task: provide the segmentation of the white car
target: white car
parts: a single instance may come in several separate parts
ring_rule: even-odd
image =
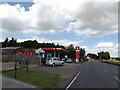
[[[72,63],[72,59],[70,58],[69,57],[66,61],[66,63]]]
[[[64,65],[64,61],[62,61],[58,58],[56,57],[52,57],[54,58],[48,58],[50,59],[46,60],[46,65],[52,65],[53,66],[58,65],[62,65],[63,66]]]

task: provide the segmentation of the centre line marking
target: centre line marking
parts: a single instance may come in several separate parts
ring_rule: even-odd
[[[116,76],[112,76],[117,80],[120,81]]]
[[[103,69],[107,74],[108,71],[107,70],[103,68]]]

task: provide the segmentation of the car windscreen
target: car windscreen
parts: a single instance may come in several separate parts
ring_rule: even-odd
[[[48,58],[47,60],[52,60],[52,58]]]

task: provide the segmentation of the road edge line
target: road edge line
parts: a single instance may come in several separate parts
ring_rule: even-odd
[[[70,84],[69,84],[65,90],[67,90],[75,80],[76,80],[77,76],[75,77],[74,78]]]
[[[83,65],[82,64],[81,69],[74,78],[71,82],[67,87],[65,90],[68,90],[69,88],[72,84],[77,78],[81,72],[82,70]],[[86,63],[85,62],[85,64],[86,64]]]

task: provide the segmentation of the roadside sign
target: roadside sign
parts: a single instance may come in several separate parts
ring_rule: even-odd
[[[41,56],[37,56],[40,58],[41,58]]]

